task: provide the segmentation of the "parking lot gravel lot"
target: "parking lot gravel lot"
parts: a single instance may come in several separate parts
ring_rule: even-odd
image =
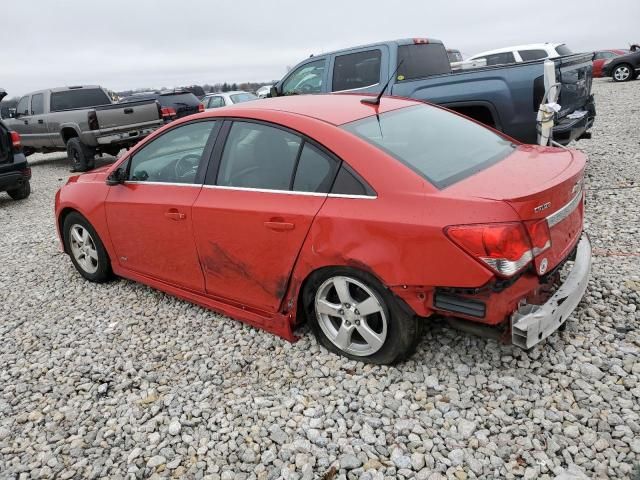
[[[294,344],[141,285],[120,279],[100,286],[84,281],[59,249],[53,218],[53,195],[69,175],[65,154],[33,155],[33,193],[27,201],[15,202],[0,193],[0,478],[98,478],[323,479],[556,478],[640,478],[640,114],[640,81],[617,85],[606,79],[594,83],[598,112],[592,138],[573,145],[589,154],[586,230],[594,246],[593,272],[586,295],[565,329],[529,352],[452,330],[439,321],[431,321],[414,357],[394,367],[371,366],[343,359],[324,350],[303,326],[301,340]]]

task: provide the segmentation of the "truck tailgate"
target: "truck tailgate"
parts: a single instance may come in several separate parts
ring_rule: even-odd
[[[583,110],[590,100],[592,83],[592,53],[586,53],[567,56],[558,58],[553,60],[556,66],[556,81],[560,82],[562,85],[558,102],[562,107],[557,117],[561,118],[577,110]]]
[[[101,131],[116,130],[131,128],[135,128],[142,125],[161,121],[161,115],[158,104],[155,100],[142,100],[142,101],[96,107],[95,109],[99,126]]]

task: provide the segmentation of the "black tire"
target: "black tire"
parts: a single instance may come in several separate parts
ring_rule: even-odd
[[[66,144],[68,157],[71,163],[71,167],[72,171],[82,172],[94,168],[95,164],[94,160],[95,154],[95,150],[83,144],[78,137],[70,138]]]
[[[624,82],[632,80],[635,76],[634,69],[631,65],[626,63],[622,63],[614,67],[612,71],[612,79],[616,82]]]
[[[29,181],[25,181],[22,185],[16,188],[7,191],[8,195],[14,200],[21,200],[25,199],[29,196],[31,192],[30,183]]]
[[[412,354],[421,337],[420,321],[408,307],[400,301],[372,275],[355,269],[344,267],[337,267],[322,270],[313,274],[306,283],[303,292],[303,308],[311,328],[320,344],[332,352],[354,360],[375,364],[392,364],[406,358]],[[330,339],[325,330],[331,327],[316,310],[316,296],[321,299],[329,284],[336,278],[352,279],[356,283],[350,283],[348,289],[355,302],[353,311],[347,314],[357,314],[357,320],[347,321],[344,317],[335,317],[330,314],[327,318],[337,330],[343,328],[346,322],[351,331],[348,349],[342,349]],[[386,323],[386,335],[380,347],[371,353],[364,351],[354,354],[351,347],[359,344],[360,339],[367,343],[360,334],[360,328],[366,326],[382,337],[384,330],[383,323]],[[357,295],[362,294],[371,295],[359,287],[358,283],[366,287],[379,303],[381,311],[368,316],[361,315],[356,308],[364,302],[357,302]],[[335,300],[329,303],[340,303],[335,289],[330,295],[334,295]]]
[[[109,280],[112,276],[110,260],[102,242],[94,228],[91,225],[83,216],[76,212],[72,212],[65,217],[62,230],[65,250],[69,255],[73,264],[78,272],[85,278],[90,281],[98,283],[102,283]],[[80,263],[74,252],[74,248],[71,237],[73,228],[78,226],[87,231],[97,254],[96,267],[95,271],[88,269]]]

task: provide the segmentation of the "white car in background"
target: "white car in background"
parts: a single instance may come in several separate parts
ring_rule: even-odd
[[[467,59],[467,62],[481,60],[485,60],[487,66],[517,63],[536,60],[559,57],[569,55],[573,53],[564,43],[540,43],[538,44],[531,44],[508,47],[482,52],[475,55]]]
[[[230,91],[228,92],[219,92],[207,94],[202,100],[202,103],[206,110],[217,108],[259,99],[259,97],[252,93],[244,91]]]
[[[270,92],[272,85],[266,85],[261,87],[256,91],[256,95],[260,98],[267,98],[267,97]]]

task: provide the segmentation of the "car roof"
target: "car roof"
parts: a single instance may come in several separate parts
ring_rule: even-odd
[[[475,54],[468,59],[470,60],[479,57],[493,54],[509,52],[519,50],[525,50],[538,49],[547,50],[549,47],[554,49],[561,45],[564,45],[564,43],[534,43],[532,44],[527,44],[505,47],[497,49],[482,52]]]
[[[299,63],[303,63],[305,61],[310,60],[316,57],[320,58],[325,56],[366,48],[372,48],[384,45],[388,45],[394,43],[400,46],[405,45],[410,45],[414,44],[416,39],[424,40],[428,43],[433,44],[443,44],[442,41],[434,38],[426,37],[415,37],[413,38],[408,38],[385,41],[371,43],[343,48],[327,52],[323,52],[318,54],[314,54]]]
[[[205,97],[215,96],[224,95],[241,94],[245,93],[254,94],[251,92],[238,90],[238,91],[217,92],[206,93]]]
[[[246,102],[226,107],[223,112],[218,110],[221,114],[211,113],[216,116],[232,116],[235,111],[241,113],[247,110],[276,111],[284,112],[313,118],[336,125],[340,125],[374,115],[376,112],[381,113],[423,103],[396,97],[382,97],[379,107],[361,103],[362,98],[372,98],[372,95],[341,94],[320,94],[318,95],[295,95],[263,99],[259,101]]]

